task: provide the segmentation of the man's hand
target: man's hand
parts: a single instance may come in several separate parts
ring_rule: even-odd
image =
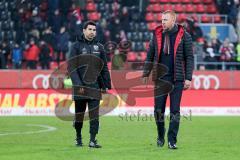
[[[191,85],[191,81],[189,80],[185,80],[184,85],[184,90],[190,89]]]
[[[147,84],[149,78],[147,77],[143,77],[142,79],[142,83],[145,84]]]

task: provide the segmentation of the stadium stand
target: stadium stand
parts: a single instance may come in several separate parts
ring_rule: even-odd
[[[211,23],[215,23],[219,24],[226,23],[232,24],[238,30],[237,14],[239,9],[239,3],[228,0],[224,1],[204,0],[145,0],[146,4],[141,8],[138,1],[128,2],[121,0],[89,0],[81,1],[72,0],[68,1],[64,0],[44,0],[40,1],[22,0],[2,0],[0,3],[0,39],[1,43],[0,50],[1,54],[0,69],[6,69],[16,68],[12,53],[15,48],[20,48],[19,52],[15,52],[21,57],[19,61],[20,65],[18,68],[26,69],[29,68],[26,62],[29,49],[31,48],[30,42],[34,41],[39,51],[37,59],[37,69],[43,69],[41,63],[46,61],[42,59],[47,59],[46,69],[53,69],[65,61],[65,56],[68,57],[71,43],[73,43],[81,33],[82,23],[87,20],[92,20],[98,22],[98,39],[104,44],[110,41],[118,44],[122,41],[128,40],[131,44],[127,58],[127,60],[132,62],[137,61],[144,61],[146,54],[149,39],[151,38],[151,33],[161,22],[161,13],[166,10],[175,10],[178,14],[178,22],[184,25],[191,34],[195,43],[195,50],[199,51],[198,47],[202,47],[202,53],[196,53],[202,57],[203,65],[206,61],[211,62],[209,58],[204,58],[208,55],[207,48],[209,41],[215,41],[204,37],[198,24]],[[231,47],[231,58],[230,62],[237,62],[237,43],[228,42]],[[217,62],[222,62],[220,51],[215,49],[215,53]],[[229,69],[235,69],[239,67],[226,67]],[[218,40],[221,46],[224,42]],[[66,46],[64,51],[61,46]],[[115,53],[111,50],[110,55]],[[116,49],[119,46],[114,44]],[[218,9],[224,6],[224,9]],[[197,62],[202,60],[198,58]],[[137,56],[132,56],[133,53]]]

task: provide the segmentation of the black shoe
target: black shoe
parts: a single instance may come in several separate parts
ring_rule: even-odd
[[[157,141],[157,146],[159,147],[163,147],[165,142],[165,140],[163,139],[158,138]]]
[[[90,141],[89,143],[89,147],[92,148],[102,148],[102,146],[97,143],[97,140],[93,140],[95,141]]]
[[[168,144],[168,148],[171,149],[177,149],[176,143],[173,143],[169,142]]]
[[[78,147],[82,147],[83,146],[82,139],[81,138],[77,138],[76,141],[76,146]]]

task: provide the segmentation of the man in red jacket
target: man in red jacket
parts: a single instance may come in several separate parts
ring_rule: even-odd
[[[39,55],[40,50],[38,46],[36,45],[34,40],[31,40],[30,42],[30,46],[25,52],[25,58],[27,62],[27,68],[34,69],[38,68],[36,67]]]
[[[170,123],[168,133],[168,145],[169,149],[177,149],[176,143],[177,141],[177,136],[179,128],[180,114],[180,103],[183,89],[189,89],[191,84],[193,69],[193,59],[192,40],[190,34],[186,32],[182,26],[175,23],[176,21],[176,16],[175,12],[170,10],[162,13],[162,25],[157,27],[154,32],[152,40],[150,42],[147,58],[145,62],[143,74],[143,82],[146,83],[152,70],[153,80],[155,82],[155,96],[154,103],[155,101],[154,112],[155,119],[157,126],[158,134],[157,145],[161,148],[164,144],[165,128],[164,117],[166,105],[166,100],[169,93],[170,97]],[[160,69],[164,66],[167,71],[163,75],[163,70]],[[165,88],[172,88],[165,93],[161,92],[168,89]],[[156,91],[159,87],[161,88]]]

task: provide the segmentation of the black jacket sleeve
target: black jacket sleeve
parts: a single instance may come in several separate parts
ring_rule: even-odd
[[[111,89],[111,80],[110,75],[107,64],[107,60],[105,51],[103,46],[100,43],[99,47],[100,45],[100,56],[104,63],[102,70],[101,70],[99,78],[100,78],[101,84],[101,88],[106,89]]]
[[[147,52],[147,56],[144,64],[143,73],[142,77],[148,77],[150,74],[153,67],[153,63],[155,54],[155,44],[156,46],[154,39],[154,35],[153,35],[149,43],[149,48]]]
[[[191,82],[192,78],[193,70],[194,66],[194,62],[193,49],[192,39],[190,34],[186,32],[185,31],[184,38],[184,52],[185,68],[185,78],[186,80],[190,80]]]
[[[82,86],[83,84],[79,74],[78,75],[78,70],[77,68],[79,67],[78,64],[79,66],[78,61],[79,63],[78,58],[80,57],[76,56],[79,54],[77,54],[78,50],[77,47],[77,43],[74,43],[71,47],[71,51],[70,56],[68,62],[68,72],[72,81],[73,85],[76,86]]]

